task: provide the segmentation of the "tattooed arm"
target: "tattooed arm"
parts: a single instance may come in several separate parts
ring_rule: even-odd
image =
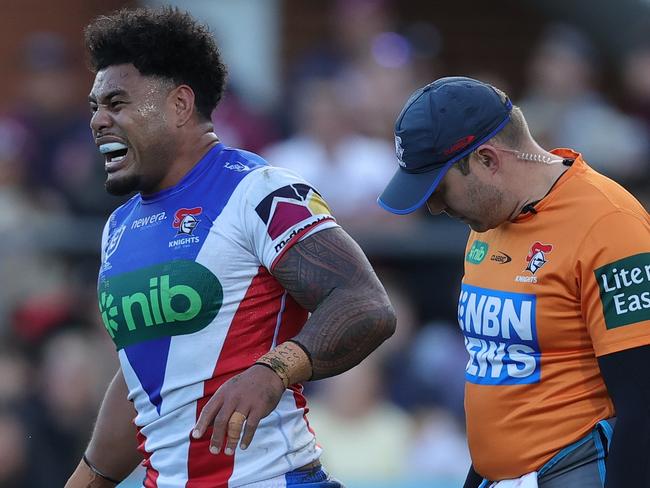
[[[395,315],[385,291],[361,249],[348,234],[339,227],[322,231],[294,245],[280,260],[273,270],[274,276],[301,306],[313,313],[302,330],[295,338],[312,356],[312,379],[316,380],[339,374],[358,364],[394,332],[396,323]]]
[[[340,227],[321,231],[293,245],[279,261],[273,271],[275,277],[300,305],[312,313],[299,334],[291,341],[281,344],[258,360],[253,366],[224,383],[210,399],[201,412],[192,436],[199,439],[213,426],[209,449],[217,455],[223,447],[225,455],[232,455],[239,442],[242,449],[247,448],[261,419],[267,416],[276,406],[289,385],[311,379],[321,379],[341,373],[357,365],[394,332],[396,323],[395,314],[384,289],[359,246]]]

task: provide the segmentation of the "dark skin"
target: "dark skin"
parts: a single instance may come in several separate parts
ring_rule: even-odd
[[[386,293],[360,248],[341,228],[322,231],[294,245],[280,260],[273,271],[273,275],[301,306],[313,313],[295,339],[310,351],[313,363],[312,377],[300,380],[321,379],[339,374],[358,364],[395,331],[396,318]],[[241,420],[232,417],[233,412],[240,412],[246,419],[240,446],[244,450],[250,443],[260,420],[268,415],[277,405],[285,389],[281,380],[275,372],[263,366],[255,365],[223,384],[205,406],[196,425],[193,436],[201,437],[212,423],[213,429],[210,452],[217,453],[225,446],[225,454],[233,454],[243,429]]]
[[[105,162],[105,168],[107,175],[106,188],[109,193],[116,195],[125,195],[136,190],[147,196],[175,185],[218,140],[210,121],[202,118],[196,110],[194,93],[188,85],[174,85],[168,80],[152,76],[144,76],[131,64],[122,64],[107,67],[97,73],[89,97],[91,115],[90,125],[97,145],[117,142],[125,144],[129,149],[123,161],[116,163]]]

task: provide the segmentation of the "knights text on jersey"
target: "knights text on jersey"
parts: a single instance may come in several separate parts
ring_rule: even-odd
[[[244,370],[275,345],[297,334],[308,316],[269,273],[277,261],[293,244],[314,232],[337,226],[319,192],[289,171],[272,167],[256,155],[218,144],[175,186],[150,197],[135,196],[112,214],[104,230],[98,288],[100,312],[106,329],[116,346],[121,366],[137,415],[134,421],[147,469],[145,488],[235,487],[280,476],[319,458],[320,450],[305,417],[307,410],[301,387],[288,388],[276,409],[260,423],[251,446],[230,456],[209,454],[209,434],[197,441],[189,436],[202,407],[222,383]]]
[[[473,462],[478,473],[492,480],[515,478],[538,469],[564,447],[586,435],[598,421],[616,415],[598,367],[597,357],[629,348],[650,344],[650,218],[642,205],[620,186],[591,169],[578,153],[565,149],[553,151],[559,156],[576,160],[536,208],[537,212],[522,215],[515,221],[483,233],[471,233],[467,244],[464,277],[458,305],[458,316],[469,357],[466,369],[466,408],[468,439]]]

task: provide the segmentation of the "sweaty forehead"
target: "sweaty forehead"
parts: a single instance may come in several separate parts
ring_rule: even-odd
[[[160,83],[152,77],[143,76],[132,64],[121,64],[107,67],[97,72],[89,98],[100,100],[117,92],[136,97],[143,93],[150,93],[155,89],[160,87]]]

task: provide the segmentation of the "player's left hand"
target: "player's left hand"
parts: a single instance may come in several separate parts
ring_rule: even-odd
[[[203,409],[192,433],[192,437],[197,439],[203,436],[211,423],[214,427],[210,443],[210,452],[217,454],[222,450],[224,438],[226,439],[224,454],[229,455],[234,454],[243,429],[240,447],[245,450],[251,442],[260,420],[270,414],[277,405],[285,389],[283,382],[277,374],[269,368],[259,365],[254,365],[248,369],[224,383],[214,394]]]

